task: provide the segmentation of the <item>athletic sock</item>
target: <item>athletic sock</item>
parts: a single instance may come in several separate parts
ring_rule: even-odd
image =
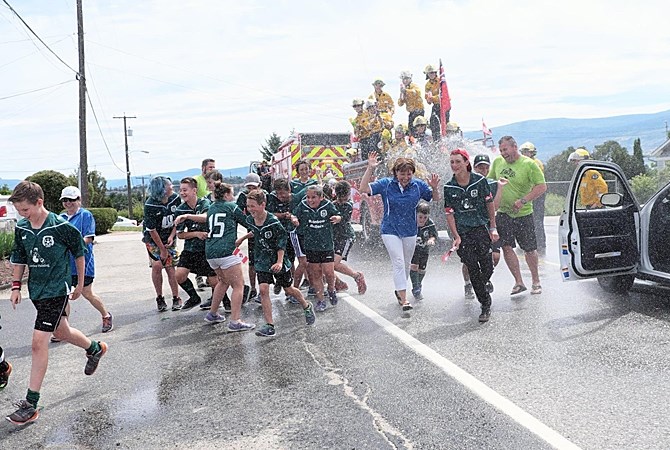
[[[416,271],[410,271],[410,279],[412,283],[412,285],[414,289],[418,288],[420,284],[419,277],[419,273]]]
[[[29,389],[28,389],[26,397],[26,401],[31,404],[34,408],[37,408],[37,405],[39,401],[40,395],[41,394],[37,391],[33,391]]]
[[[425,276],[426,272],[424,271],[419,271],[418,274],[418,279],[419,285],[422,285],[422,282]]]
[[[91,344],[89,348],[85,351],[88,355],[92,355],[99,351],[100,349],[100,347],[97,341],[93,340],[91,340]]]
[[[198,296],[197,292],[192,283],[190,279],[185,279],[187,280],[183,282],[178,285],[188,294],[190,298],[194,298]]]

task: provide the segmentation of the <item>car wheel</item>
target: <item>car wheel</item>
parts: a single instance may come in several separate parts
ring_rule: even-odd
[[[598,282],[602,289],[609,293],[619,294],[623,294],[628,292],[632,287],[635,279],[635,275],[617,275],[619,276],[601,277],[597,278]]]

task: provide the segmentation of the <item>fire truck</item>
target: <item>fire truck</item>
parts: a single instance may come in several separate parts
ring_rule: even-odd
[[[353,208],[351,220],[352,223],[361,225],[360,239],[364,244],[368,244],[376,242],[380,235],[379,229],[384,212],[381,197],[378,195],[372,196],[359,192],[360,181],[367,167],[367,161],[360,161],[354,163],[346,164],[343,169],[344,173],[344,179],[350,183],[351,187],[351,200],[353,204]]]
[[[318,167],[323,178],[333,178],[340,179],[344,178],[343,165],[349,161],[347,151],[351,146],[351,133],[294,133],[285,140],[274,154],[271,163],[272,179],[283,178],[291,179],[297,178],[296,163],[301,160],[308,161],[313,175]]]

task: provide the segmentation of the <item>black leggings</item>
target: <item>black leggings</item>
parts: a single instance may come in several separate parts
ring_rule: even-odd
[[[486,227],[482,226],[460,235],[461,239],[461,243],[457,253],[463,263],[467,266],[473,289],[482,307],[482,310],[489,310],[491,303],[491,299],[490,295],[486,290],[486,285],[489,281],[493,273],[493,267],[490,236]]]

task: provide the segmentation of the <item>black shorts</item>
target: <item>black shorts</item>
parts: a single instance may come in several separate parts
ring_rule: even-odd
[[[291,263],[293,265],[294,262],[296,257],[296,253],[293,247],[291,239],[288,239],[287,242],[285,253],[285,255]]]
[[[415,250],[415,251],[412,258],[411,263],[412,264],[418,265],[419,270],[424,270],[426,269],[429,256],[429,252],[424,252]]]
[[[267,272],[263,272],[257,271],[256,274],[259,285],[264,284],[273,284],[280,287],[284,288],[292,286],[293,282],[293,278],[290,271],[281,272],[277,273]]]
[[[36,300],[31,300],[37,312],[34,329],[36,330],[53,333],[57,328],[63,316],[67,317],[66,308],[68,301],[68,295],[65,296],[55,297]]]
[[[248,247],[248,257],[249,267],[253,267],[255,263],[254,250],[255,244],[255,240],[253,237],[249,237],[247,241]]]
[[[92,284],[94,280],[94,277],[89,276],[85,276],[84,279],[84,287],[88,286]],[[71,286],[75,287],[76,286],[78,285],[78,281],[79,279],[77,275],[72,275],[71,278]]]
[[[318,264],[325,263],[334,263],[334,251],[330,250],[331,251],[310,251],[305,251],[308,263]]]
[[[500,238],[496,241],[491,243],[491,249],[493,253],[500,253],[501,249],[501,240]]]
[[[513,218],[506,214],[499,212],[496,216],[496,223],[500,239],[499,240],[501,247],[508,246],[515,247],[515,240],[524,252],[536,251],[537,247],[533,216],[532,214],[516,218]]]
[[[353,239],[349,238],[339,239],[334,240],[334,254],[341,256],[342,260],[346,261],[350,250],[353,244]]]
[[[209,264],[204,253],[183,250],[180,256],[177,267],[182,267],[199,276],[205,276],[207,277],[216,276],[216,274]]]

